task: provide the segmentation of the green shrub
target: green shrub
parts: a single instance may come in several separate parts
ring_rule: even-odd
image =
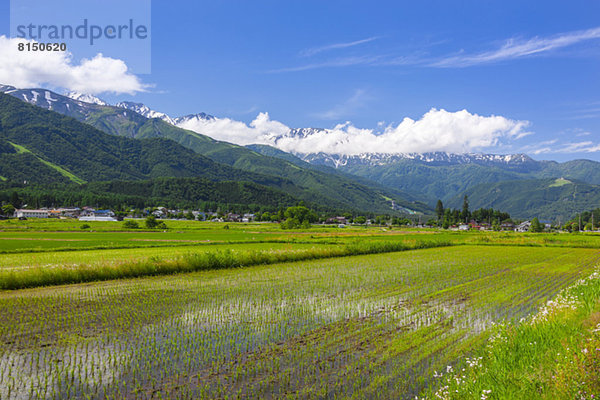
[[[131,220],[128,220],[124,222],[123,227],[127,229],[138,229],[140,228],[139,224],[135,221]]]

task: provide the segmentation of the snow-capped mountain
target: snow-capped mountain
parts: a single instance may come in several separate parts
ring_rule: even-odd
[[[153,110],[144,104],[126,101],[116,103],[116,107],[127,109],[135,112],[149,119],[156,118],[160,119],[174,126],[182,127],[188,123],[193,123],[202,120],[215,120],[214,116],[204,113],[193,114],[180,117],[173,118],[165,113]]]
[[[73,99],[56,93],[46,89],[20,89],[6,85],[0,85],[0,92],[7,94],[25,101],[25,102],[70,116],[74,116],[75,113],[80,114],[85,114],[91,109],[98,107],[99,105]]]
[[[215,117],[211,115],[204,113],[197,113],[175,118],[173,124],[177,126],[182,126],[188,123],[192,123],[203,120],[206,121],[210,121],[215,120]]]
[[[109,104],[97,97],[89,94],[85,94],[77,92],[72,91],[67,93],[66,96],[70,98],[81,102],[94,104],[104,106],[110,105]]]
[[[0,84],[0,92],[5,93],[10,93],[8,92],[16,90],[15,86],[14,88],[13,86]]]
[[[135,120],[137,124],[144,124],[139,118],[157,118],[177,127],[193,130],[201,134],[213,134],[216,129],[227,129],[234,124],[247,127],[243,122],[227,119],[221,119],[205,113],[192,114],[179,117],[171,117],[165,113],[154,110],[144,104],[127,101],[120,102],[114,106],[110,106],[102,100],[94,96],[71,92],[66,97],[44,89],[18,89],[12,86],[0,85],[0,92],[4,92],[33,104],[77,118],[85,122],[98,112],[106,114],[107,108],[111,108],[116,117],[126,120]],[[529,168],[537,162],[523,154],[502,155],[488,154],[456,154],[440,152],[430,153],[399,153],[395,154],[381,153],[367,153],[356,155],[333,154],[317,152],[305,154],[292,151],[293,154],[305,161],[317,165],[324,165],[336,168],[382,166],[411,162],[435,166],[473,164],[516,170]],[[279,141],[290,138],[302,140],[317,135],[327,134],[328,129],[312,128],[288,128],[287,130],[276,132],[262,131],[262,139],[277,149]],[[109,125],[116,128],[108,133],[135,136],[135,133],[122,131],[130,124],[122,123],[122,129],[113,120]],[[215,121],[214,127],[205,133],[203,128]],[[122,109],[132,111],[138,114],[128,115],[118,111]],[[215,135],[214,139],[227,140]],[[248,125],[248,132],[252,129]]]
[[[286,136],[294,138],[305,138],[315,134],[318,133],[326,131],[325,129],[317,128],[295,128],[290,130],[288,134]],[[280,136],[277,140],[281,138]]]
[[[124,101],[116,104],[116,107],[127,109],[135,112],[149,119],[156,118],[160,119],[172,125],[176,125],[175,120],[168,115],[164,113],[156,111],[141,103],[130,102],[128,101]]]
[[[408,153],[394,154],[372,153],[365,153],[357,155],[346,155],[321,153],[305,154],[296,154],[303,160],[313,164],[330,166],[336,168],[347,166],[356,166],[360,165],[369,166],[377,166],[394,164],[408,160],[424,163],[431,165],[448,165],[467,164],[517,166],[535,163],[535,161],[525,154],[511,154],[507,155],[487,154],[470,153],[464,154],[457,154],[441,152],[435,152],[431,153]]]

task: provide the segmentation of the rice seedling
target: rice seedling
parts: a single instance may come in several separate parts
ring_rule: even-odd
[[[324,253],[337,250],[343,257],[323,259],[300,252],[296,262],[276,263],[290,259],[278,255],[247,252],[242,260],[237,253],[195,254],[179,260],[192,273],[65,286],[0,292],[0,399],[72,398],[385,398],[410,398],[445,387],[449,369],[462,369],[461,359],[467,356],[473,367],[483,362],[474,354],[484,348],[500,322],[513,321],[516,327],[528,324],[529,316],[564,289],[593,272],[596,264],[596,250],[553,247],[464,246],[444,247],[395,252],[413,247],[432,247],[424,242],[391,244],[377,241],[322,249]],[[599,293],[590,291],[589,298],[598,298]]]

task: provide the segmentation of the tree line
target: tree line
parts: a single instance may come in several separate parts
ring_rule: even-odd
[[[466,224],[473,220],[477,223],[489,223],[494,229],[499,229],[501,224],[505,222],[512,222],[510,214],[502,211],[491,208],[481,208],[471,212],[470,210],[468,197],[466,194],[463,199],[463,204],[462,209],[445,208],[443,204],[442,200],[438,200],[435,209],[437,220],[431,220],[427,223],[430,225],[436,225],[447,229],[451,226],[461,224]]]

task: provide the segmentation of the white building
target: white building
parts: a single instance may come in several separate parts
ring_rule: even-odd
[[[20,209],[15,212],[17,218],[48,218],[49,216],[49,211],[47,210],[36,210]]]
[[[115,218],[110,216],[105,216],[93,215],[91,216],[84,216],[79,218],[79,221],[88,221],[86,222],[95,221],[105,221],[114,222],[119,221]]]
[[[530,230],[531,226],[531,222],[530,221],[526,221],[522,223],[515,228],[515,231],[520,232],[527,232]]]

